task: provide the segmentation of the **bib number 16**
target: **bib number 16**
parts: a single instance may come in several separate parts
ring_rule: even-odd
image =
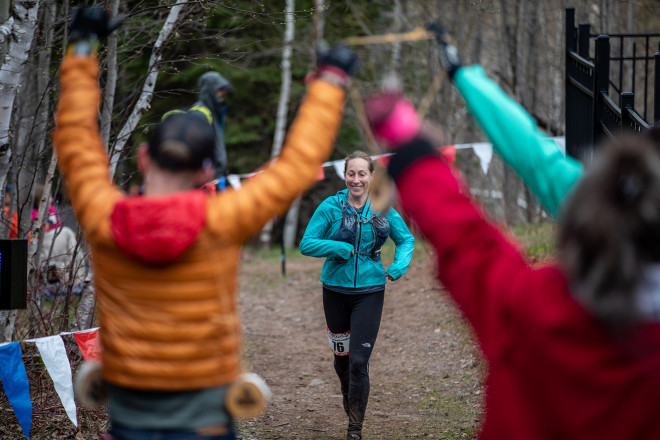
[[[340,356],[345,356],[349,354],[350,331],[343,333],[337,334],[333,333],[328,329],[329,346],[335,355]]]

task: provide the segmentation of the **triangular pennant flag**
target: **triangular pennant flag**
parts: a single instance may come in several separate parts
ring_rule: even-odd
[[[73,335],[81,351],[83,357],[87,362],[94,361],[101,362],[101,348],[98,339],[98,330],[94,330],[88,332],[74,333]]]
[[[382,167],[387,168],[388,165],[391,157],[390,155],[381,155],[383,156],[378,156],[374,157]]]
[[[15,342],[6,345],[0,346],[0,380],[10,403],[13,408],[26,439],[28,439],[30,433],[32,414],[32,406],[29,393],[29,386],[25,367],[22,361],[22,353],[19,342]]]
[[[237,190],[241,188],[240,176],[233,174],[227,176],[227,180],[231,187]]]
[[[325,175],[324,170],[322,165],[321,164],[319,171],[318,175],[317,173],[316,181],[320,181],[325,179]]]
[[[566,155],[565,142],[565,138],[563,137],[554,137],[552,138],[557,145],[560,150],[564,156]]]
[[[487,174],[490,163],[493,155],[493,151],[492,144],[488,143],[473,143],[473,149],[475,153],[479,158],[481,167],[484,174]]]
[[[338,161],[333,161],[332,164],[334,168],[336,173],[339,177],[340,179],[344,179],[344,173],[345,161],[343,160],[336,160]]]
[[[449,145],[447,146],[443,146],[439,148],[439,150],[441,154],[449,164],[455,163],[456,157],[456,149],[454,145]]]
[[[50,336],[34,340],[41,355],[45,366],[53,381],[55,389],[61,400],[65,410],[68,416],[77,428],[77,422],[76,407],[74,399],[71,368],[64,344],[60,336]]]

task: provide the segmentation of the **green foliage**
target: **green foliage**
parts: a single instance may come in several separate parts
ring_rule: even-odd
[[[233,84],[233,90],[227,97],[228,109],[225,133],[231,174],[251,172],[270,158],[281,79],[281,63],[285,18],[283,4],[276,2],[256,2],[249,0],[231,1],[207,1],[185,7],[186,16],[164,48],[161,67],[151,106],[143,117],[133,137],[133,145],[145,140],[164,113],[174,108],[186,108],[197,100],[197,80],[202,73],[212,70],[218,71]],[[118,58],[121,66],[117,94],[115,126],[120,126],[141,90],[153,44],[169,8],[159,8],[155,5],[148,12],[142,13],[136,8],[121,30]],[[375,32],[380,32],[373,26],[388,26],[391,21],[389,14],[392,6],[359,1],[349,6],[342,4],[328,4],[324,34],[331,45],[347,35],[363,35],[365,22]],[[303,79],[308,71],[313,70],[313,1],[296,1],[294,48],[291,61],[292,83],[288,122],[292,121],[304,95]],[[350,152],[365,147],[352,109],[348,109],[345,120],[337,140],[337,147],[333,159],[341,158]]]
[[[517,226],[513,228],[513,232],[517,239],[523,244],[525,255],[533,262],[546,261],[555,257],[557,252],[556,247],[556,241],[557,227],[556,223],[542,223],[540,224],[529,224]]]

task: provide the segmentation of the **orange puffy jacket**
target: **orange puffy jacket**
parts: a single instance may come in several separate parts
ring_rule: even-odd
[[[236,190],[210,195],[204,191],[188,191],[160,197],[128,197],[112,184],[108,171],[108,159],[98,132],[97,118],[100,100],[98,84],[99,69],[95,58],[67,56],[61,65],[61,94],[57,111],[57,126],[53,137],[59,163],[73,208],[91,246],[103,351],[103,376],[111,383],[136,389],[179,390],[195,389],[226,384],[239,373],[241,337],[236,305],[236,282],[241,245],[274,216],[282,213],[299,194],[313,183],[323,160],[330,154],[341,120],[345,93],[340,87],[319,79],[311,83],[306,97],[290,130],[281,155],[271,166]]]

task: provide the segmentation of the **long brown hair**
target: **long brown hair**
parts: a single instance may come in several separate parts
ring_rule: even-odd
[[[660,152],[647,138],[639,136],[625,136],[604,145],[602,155],[595,160],[593,166],[574,190],[562,213],[559,234],[559,246],[561,259],[575,295],[595,317],[615,332],[631,328],[639,319],[635,295],[649,263],[660,262]]]

